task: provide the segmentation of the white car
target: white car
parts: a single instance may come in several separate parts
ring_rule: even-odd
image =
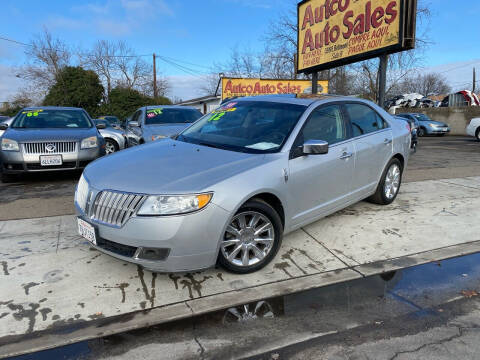
[[[469,125],[467,126],[466,131],[467,135],[474,136],[476,137],[479,142],[480,140],[480,118],[475,118],[471,120]]]

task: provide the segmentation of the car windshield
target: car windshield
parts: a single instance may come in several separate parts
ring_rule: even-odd
[[[201,117],[202,113],[195,109],[169,108],[165,108],[160,107],[156,108],[146,109],[145,125],[160,124],[175,124],[192,123]]]
[[[111,125],[109,121],[104,119],[95,119],[94,121],[96,125],[100,124],[104,124],[106,128],[107,127],[111,127]]]
[[[108,121],[110,125],[118,125],[120,123],[119,119],[115,116],[103,116],[99,117],[100,120],[104,120]]]
[[[78,128],[91,128],[92,124],[84,111],[80,110],[41,109],[34,109],[30,110],[24,110],[19,113],[15,119],[12,125],[13,128],[72,128],[70,129]]]
[[[230,101],[211,113],[206,115],[196,123],[181,133],[176,140],[229,150],[253,153],[278,152],[288,137],[301,116],[306,109],[307,106],[292,104],[258,101]]]
[[[427,115],[423,114],[412,114],[414,117],[420,121],[432,121],[432,119],[430,119]]]

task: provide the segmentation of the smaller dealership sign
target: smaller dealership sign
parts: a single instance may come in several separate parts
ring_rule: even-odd
[[[416,8],[416,0],[304,0],[298,4],[298,31],[297,68],[299,73],[309,73],[368,59],[382,55],[414,48]]]
[[[309,80],[285,80],[281,79],[237,78],[222,78],[222,99],[234,97],[254,96],[274,94],[311,94],[312,90],[312,82]],[[318,93],[328,93],[328,81],[318,81]]]

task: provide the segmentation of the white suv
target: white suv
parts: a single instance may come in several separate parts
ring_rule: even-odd
[[[480,118],[476,118],[472,119],[466,129],[466,132],[468,135],[475,136],[479,142],[480,140]]]

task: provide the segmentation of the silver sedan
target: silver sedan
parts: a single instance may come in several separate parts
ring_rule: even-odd
[[[118,151],[126,148],[127,144],[125,132],[119,128],[113,127],[109,121],[105,119],[95,119],[94,122],[97,126],[102,123],[105,126],[98,130],[102,136],[105,140],[105,151],[107,155]]]
[[[371,102],[354,98],[336,97],[265,96],[233,100],[201,118],[174,139],[169,139],[126,150],[90,164],[83,172],[75,196],[79,232],[101,251],[123,260],[135,263],[153,271],[166,272],[192,271],[211,267],[218,263],[230,271],[244,273],[255,271],[265,266],[275,257],[284,235],[363,199],[384,205],[392,203],[397,196],[409,155],[410,137],[408,127]]]

